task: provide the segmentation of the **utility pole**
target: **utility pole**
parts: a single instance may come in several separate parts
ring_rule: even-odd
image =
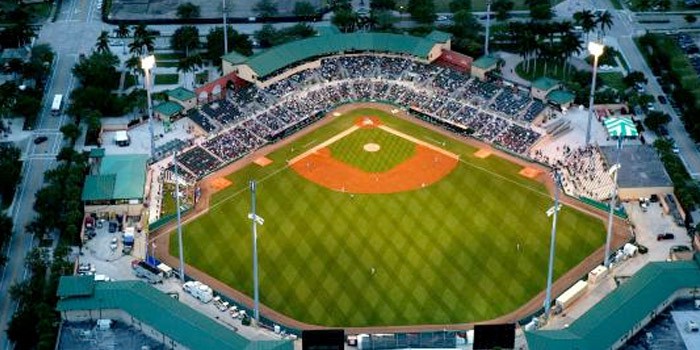
[[[486,20],[486,25],[485,40],[484,49],[485,55],[489,55],[489,44],[490,28],[490,24],[491,0],[487,1]]]
[[[228,43],[227,36],[228,38],[227,31],[227,25],[226,14],[227,16],[226,9],[226,1],[228,0],[222,0],[223,18],[223,24],[224,44],[224,54],[225,56],[228,52]]]

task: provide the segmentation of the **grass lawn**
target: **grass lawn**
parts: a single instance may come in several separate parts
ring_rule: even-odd
[[[265,218],[265,224],[259,227],[259,247],[261,302],[284,314],[305,322],[330,326],[358,326],[456,323],[490,319],[517,309],[545,287],[551,221],[544,214],[553,201],[544,186],[517,174],[521,167],[494,156],[481,159],[472,156],[476,149],[377,110],[355,110],[267,156],[274,162],[266,167],[250,165],[227,177],[234,184],[215,195],[209,211],[184,227],[185,255],[187,262],[245,293],[252,294],[250,233],[248,179],[258,179],[258,214]],[[352,125],[357,116],[377,115],[388,126],[428,142],[446,142],[445,149],[460,155],[462,162],[442,180],[426,188],[394,194],[356,195],[332,191],[306,180],[285,165],[286,161]],[[602,221],[564,207],[558,222],[556,276],[560,276],[603,244],[605,231]],[[170,252],[177,253],[177,239],[171,239]],[[348,153],[364,152],[356,147],[348,147]]]
[[[618,72],[606,72],[602,73],[598,73],[598,77],[603,84],[620,92],[623,92],[626,88],[626,87],[623,81],[624,77],[622,73]]]
[[[329,146],[333,157],[357,168],[370,172],[382,172],[390,170],[410,157],[415,154],[415,143],[377,128],[359,129],[337,141]],[[363,150],[363,146],[369,143],[374,143],[380,145],[380,150],[376,152],[367,152]]]
[[[155,74],[155,78],[154,83],[157,85],[162,85],[177,84],[179,81],[179,74]]]
[[[155,53],[154,56],[155,56],[157,61],[168,60],[178,60],[184,57],[185,56],[180,53],[172,52],[167,52],[163,53]]]
[[[545,76],[562,81],[567,81],[567,80],[575,69],[576,68],[566,62],[566,70],[567,74],[565,77],[563,66],[562,64],[549,62],[546,66],[546,72],[545,69],[545,65],[543,60],[537,60],[536,65],[533,60],[530,60],[529,70],[526,70],[527,66],[526,61],[522,61],[516,66],[515,71],[520,77],[529,81],[533,81],[541,77]]]
[[[157,61],[156,66],[158,67],[167,68],[171,68],[179,66],[177,61]]]

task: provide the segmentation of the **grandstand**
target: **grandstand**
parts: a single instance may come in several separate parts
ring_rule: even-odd
[[[451,52],[449,38],[437,32],[424,38],[390,34],[363,33],[327,35],[282,45],[248,58],[234,53],[223,57],[224,76],[236,76],[237,82],[220,95],[224,98],[202,104],[197,111],[189,113],[190,118],[209,134],[205,142],[180,156],[184,159],[196,159],[199,154],[205,158],[189,163],[198,168],[187,170],[199,177],[205,176],[219,167],[241,158],[263,145],[287,136],[321,117],[326,112],[341,104],[366,101],[387,103],[410,109],[416,116],[464,135],[470,135],[514,153],[526,155],[528,150],[545,132],[531,125],[533,121],[547,109],[545,104],[520,91],[504,86],[498,82],[485,82],[471,77],[455,66],[472,64],[470,60]],[[202,102],[207,100],[206,91],[217,91],[223,88],[204,87],[197,94]],[[207,158],[211,155],[221,161],[216,163]],[[240,81],[249,81],[248,85],[241,85]],[[226,82],[216,80],[217,86]]]

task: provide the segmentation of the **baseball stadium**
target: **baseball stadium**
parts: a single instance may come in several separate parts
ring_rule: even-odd
[[[252,306],[253,285],[250,181],[256,181],[256,214],[265,220],[257,228],[261,313],[265,320],[295,329],[344,328],[347,332],[458,329],[477,323],[515,322],[537,313],[542,307],[546,279],[552,220],[547,214],[554,201],[555,186],[550,165],[531,158],[531,149],[550,135],[538,125],[552,106],[492,77],[484,81],[469,74],[472,59],[451,51],[449,36],[434,32],[423,38],[391,34],[328,34],[282,45],[247,58],[233,53],[223,57],[224,76],[195,91],[200,106],[185,112],[203,136],[176,157],[181,178],[198,193],[195,207],[183,216],[182,230],[186,273],[247,308]],[[558,216],[553,295],[559,295],[603,260],[607,213],[565,192]],[[173,266],[178,264],[178,241],[173,220],[153,232],[157,258]],[[628,239],[624,220],[615,219],[613,245],[620,246]]]

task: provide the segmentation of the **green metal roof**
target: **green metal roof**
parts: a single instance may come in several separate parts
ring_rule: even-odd
[[[426,38],[435,42],[446,42],[450,40],[451,40],[451,34],[446,32],[435,30],[434,30],[426,36]]]
[[[551,78],[545,77],[541,77],[532,82],[532,87],[533,87],[540,90],[547,91],[553,88],[560,83],[556,80]]]
[[[330,55],[335,53],[351,51],[366,51],[387,52],[412,55],[426,60],[430,51],[437,42],[430,39],[398,34],[382,33],[352,33],[348,34],[324,35],[283,44],[249,57],[242,61],[240,55],[231,53],[221,58],[233,64],[246,64],[260,77],[264,77],[293,63],[316,57]]]
[[[87,175],[85,182],[83,189],[82,200],[85,201],[108,200],[112,199],[112,193],[113,195],[116,179],[116,174],[110,174],[108,175]]]
[[[684,288],[700,288],[700,268],[698,264],[699,255],[695,254],[695,261],[651,262],[622,284],[565,329],[555,330],[538,330],[525,333],[529,348],[534,350],[545,349],[607,349],[631,330],[653,310],[669,298],[674,292]]]
[[[472,62],[472,67],[476,67],[482,69],[487,69],[491,68],[497,64],[498,62],[498,58],[492,55],[485,55],[481,57]]]
[[[178,87],[178,88],[167,91],[166,94],[171,98],[181,101],[185,101],[190,99],[194,99],[196,96],[194,92],[189,90],[182,87]]]
[[[146,171],[148,155],[106,155],[101,161],[99,166],[98,175],[87,175],[82,195],[83,201],[107,200],[130,199],[139,199],[143,197],[146,178]]]
[[[75,276],[74,278],[60,279],[57,291],[57,296],[61,298],[69,297],[84,296],[88,296],[92,295],[94,291],[95,281],[93,276]]]
[[[246,56],[239,53],[235,51],[232,51],[226,55],[222,56],[222,60],[223,59],[234,65],[239,64],[246,62],[246,61],[250,58]]]
[[[92,158],[100,158],[104,157],[105,153],[105,149],[103,148],[94,148],[90,150],[89,157]]]
[[[332,26],[319,26],[314,28],[316,31],[318,36],[329,35],[336,35],[341,33],[339,29],[335,26],[330,25]]]
[[[572,102],[575,98],[575,96],[573,93],[563,90],[561,90],[557,89],[550,92],[546,97],[549,100],[555,103],[560,105]]]
[[[155,107],[154,108],[155,111],[163,115],[170,117],[178,113],[184,109],[180,104],[171,101],[167,101],[162,103],[161,103]]]
[[[139,281],[96,282],[93,294],[85,296],[70,297],[60,299],[57,305],[57,311],[120,309],[186,347],[193,350],[242,350],[265,350],[270,349],[293,350],[293,343],[286,341],[251,341],[143,282]],[[79,278],[74,276],[64,276],[59,283],[72,283],[63,281]]]

